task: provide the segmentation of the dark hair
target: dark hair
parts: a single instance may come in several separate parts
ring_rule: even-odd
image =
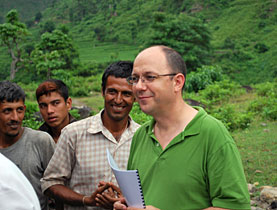
[[[50,79],[45,81],[39,85],[36,91],[36,94],[37,102],[41,96],[44,95],[49,95],[53,92],[56,92],[60,94],[64,99],[66,101],[68,98],[69,97],[68,88],[64,82],[60,80],[54,79]]]
[[[182,73],[186,79],[186,66],[185,62],[180,54],[175,50],[171,48],[165,46],[161,46],[162,50],[165,54],[166,59],[168,64],[174,73]],[[185,85],[184,83],[183,90]]]
[[[10,102],[14,102],[16,101],[23,100],[24,103],[25,101],[25,97],[26,97],[25,93],[21,87],[15,83],[8,81],[1,81],[0,84],[0,102],[2,103],[5,101]]]
[[[117,78],[126,78],[130,76],[132,72],[133,68],[133,62],[129,61],[120,61],[113,63],[108,66],[105,71],[102,77],[102,92],[104,93],[105,91],[107,79],[109,76],[113,76]]]

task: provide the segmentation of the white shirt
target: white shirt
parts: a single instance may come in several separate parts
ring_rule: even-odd
[[[41,210],[38,198],[31,184],[15,164],[8,159],[0,153],[0,209],[15,210]]]

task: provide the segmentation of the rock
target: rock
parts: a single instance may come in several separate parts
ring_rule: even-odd
[[[199,106],[203,108],[205,108],[205,105],[198,101],[191,99],[185,99],[185,103],[186,101],[189,105],[194,106]]]
[[[262,186],[258,189],[261,191],[265,189],[271,189],[272,187],[273,186],[264,185],[266,186]]]
[[[252,184],[249,183],[248,185],[248,189],[251,197],[250,205],[251,203],[251,210],[277,210],[277,187],[267,186],[262,186],[258,188],[259,182]]]
[[[255,207],[251,206],[251,210],[263,210],[263,209],[259,207]]]
[[[80,114],[80,119],[84,119],[90,116],[91,110],[91,108],[86,106],[79,106],[81,107],[74,106],[76,107],[72,107],[72,109],[77,109],[79,114]]]
[[[260,200],[266,202],[266,203],[271,204],[273,202],[277,200],[277,187],[271,187],[269,188],[264,188],[261,192],[260,196]]]
[[[251,194],[257,191],[257,189],[255,185],[253,184],[248,184],[248,190],[250,194]]]
[[[244,88],[247,92],[251,92],[253,89],[251,86],[245,85],[241,87]]]
[[[255,173],[264,173],[260,170],[256,170]]]
[[[267,125],[267,124],[263,122],[263,123],[260,124],[261,126],[266,127]]]

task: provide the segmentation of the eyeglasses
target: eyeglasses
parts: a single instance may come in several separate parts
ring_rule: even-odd
[[[159,77],[166,76],[175,76],[176,74],[177,73],[174,73],[170,74],[163,74],[159,75],[149,74],[139,76],[135,75],[132,75],[127,78],[126,79],[129,84],[133,85],[138,83],[140,78],[141,80],[141,82],[144,83],[150,83],[159,78]]]

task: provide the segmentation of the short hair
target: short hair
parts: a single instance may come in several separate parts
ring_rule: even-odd
[[[2,103],[5,101],[9,102],[13,102],[21,100],[24,102],[25,102],[25,98],[26,96],[24,91],[20,86],[15,83],[8,81],[1,81],[0,84],[0,102]]]
[[[109,76],[113,76],[117,78],[126,78],[130,76],[131,76],[133,68],[133,62],[129,61],[120,61],[113,63],[108,66],[105,71],[102,77],[102,90],[103,94],[105,92],[107,79]]]
[[[165,46],[161,46],[162,50],[165,54],[166,59],[168,64],[174,73],[182,73],[186,79],[186,72],[187,70],[185,62],[181,55],[175,50],[171,48]]]
[[[41,83],[38,87],[36,91],[36,96],[37,102],[41,96],[44,95],[49,95],[53,92],[57,92],[58,93],[63,97],[65,101],[68,99],[69,95],[68,88],[64,82],[60,80],[54,79],[50,79]]]
[[[165,46],[161,46],[161,49],[165,54],[166,59],[168,64],[172,71],[172,73],[179,73],[183,74],[186,79],[186,74],[187,70],[185,62],[181,55],[175,50],[169,47]],[[184,91],[185,86],[185,82],[182,88]]]

